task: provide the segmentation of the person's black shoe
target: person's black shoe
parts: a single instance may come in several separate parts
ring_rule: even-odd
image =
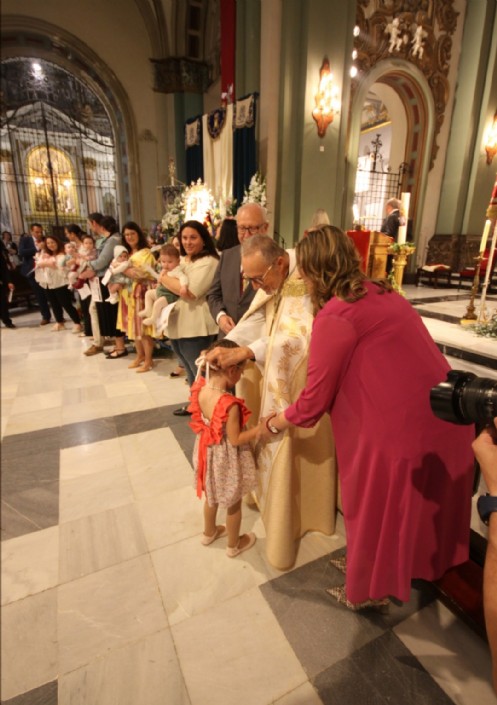
[[[4,324],[6,328],[13,329],[17,328],[17,327],[13,322],[9,322]]]
[[[173,415],[180,416],[191,416],[191,412],[189,412],[186,406],[177,409],[173,411]]]

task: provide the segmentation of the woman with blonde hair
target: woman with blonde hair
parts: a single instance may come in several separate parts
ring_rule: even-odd
[[[409,601],[412,578],[435,580],[451,567],[467,560],[473,475],[472,429],[443,422],[434,416],[430,407],[430,389],[445,379],[449,367],[414,308],[385,282],[368,280],[360,268],[360,260],[351,240],[340,229],[326,225],[311,232],[297,246],[297,262],[316,313],[312,334],[306,385],[297,401],[280,414],[266,417],[266,438],[292,426],[313,427],[324,413],[330,413],[337,454],[347,546],[346,585],[327,591],[350,610],[371,607],[387,608],[390,596]]]

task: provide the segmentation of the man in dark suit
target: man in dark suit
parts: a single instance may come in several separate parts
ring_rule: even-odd
[[[47,325],[50,321],[51,317],[51,313],[45,291],[38,283],[35,279],[34,274],[35,261],[34,258],[37,252],[44,250],[45,246],[42,226],[38,223],[33,223],[30,227],[30,235],[25,235],[21,237],[19,244],[18,255],[21,260],[20,271],[23,276],[28,280],[30,286],[34,293],[38,303],[42,317],[41,325]]]
[[[381,225],[381,232],[389,235],[397,241],[399,226],[406,223],[400,213],[401,203],[400,199],[392,198],[387,201],[385,208],[386,216]]]
[[[247,310],[255,294],[253,287],[244,285],[243,274],[241,267],[241,243],[247,238],[255,234],[266,234],[268,229],[267,214],[265,208],[255,203],[248,203],[240,207],[236,216],[239,245],[222,252],[221,258],[215,273],[213,281],[207,296],[210,313],[219,326],[220,330],[219,338],[224,337],[236,324]]]
[[[3,241],[0,241],[0,317],[5,327],[11,329],[16,328],[9,315],[9,293],[14,290],[14,285],[12,281],[12,265],[10,261],[8,251]]]

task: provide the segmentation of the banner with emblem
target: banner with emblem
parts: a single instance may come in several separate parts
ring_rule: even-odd
[[[202,141],[202,119],[200,115],[185,122],[185,139],[186,161],[186,180],[188,184],[204,178],[203,150]]]
[[[233,110],[233,105],[231,104],[223,108],[211,112],[202,116],[204,176],[204,182],[209,188],[217,202],[226,201],[232,194],[233,170],[233,132],[232,128]]]
[[[250,183],[251,178],[258,170],[257,165],[256,142],[256,99],[259,95],[255,93],[243,97],[236,101],[234,110],[233,127],[233,153],[235,166],[233,184],[233,195],[238,204],[242,204],[244,193]]]

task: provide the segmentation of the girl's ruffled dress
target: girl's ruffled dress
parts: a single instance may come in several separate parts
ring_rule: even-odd
[[[247,409],[243,400],[228,393],[222,394],[215,407],[210,421],[203,416],[198,401],[199,392],[207,382],[202,377],[192,385],[189,410],[192,414],[190,426],[197,435],[193,453],[193,466],[195,474],[194,486],[197,490],[197,496],[201,497],[203,490],[209,506],[218,505],[227,509],[256,487],[257,477],[253,451],[249,444],[235,447],[229,442],[226,432],[226,423],[229,409],[235,404],[239,407],[241,418],[241,427],[243,428],[251,412]]]

